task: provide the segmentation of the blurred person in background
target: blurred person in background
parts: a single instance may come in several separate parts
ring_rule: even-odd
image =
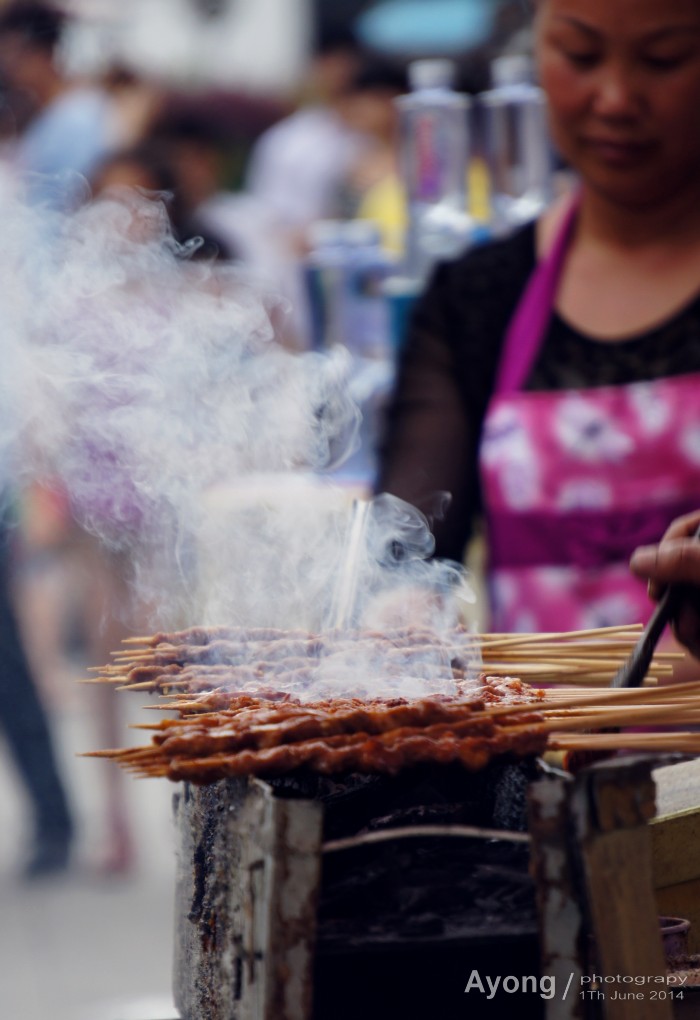
[[[15,2],[0,11],[0,77],[7,91],[22,95],[31,110],[27,123],[4,154],[20,173],[32,175],[29,181],[36,200],[62,204],[71,199],[70,183],[55,177],[72,171],[87,177],[111,146],[115,127],[112,101],[107,91],[93,83],[72,80],[64,71],[60,62],[61,37],[69,22],[67,16],[55,8],[41,3]]]
[[[108,91],[97,84],[71,78],[61,64],[61,44],[72,20],[50,4],[14,2],[0,10],[0,75],[9,106],[27,109],[16,136],[4,145],[3,155],[10,167],[25,179],[31,201],[69,209],[85,194],[80,182],[88,179],[119,137],[141,129],[139,124],[127,127]],[[67,692],[57,689],[72,665],[67,648],[77,592],[72,587],[68,593],[64,586],[68,579],[91,592],[82,601],[92,609],[80,640],[102,633],[111,644],[112,636],[101,627],[106,597],[98,590],[100,575],[89,568],[80,577],[63,562],[74,543],[74,525],[65,495],[45,481],[28,487],[21,499],[21,538],[15,589],[30,660],[46,691],[53,690],[61,700]],[[0,607],[9,677],[3,681],[0,713],[23,776],[35,800],[37,815],[35,849],[27,865],[27,873],[38,874],[62,868],[67,864],[72,828],[65,797],[58,777],[43,710],[38,701],[10,612],[3,594]],[[119,781],[108,776],[107,804],[111,813],[107,870],[123,870],[130,860],[132,851],[123,798],[116,786]],[[7,566],[3,565],[3,593],[7,586]],[[112,741],[117,728],[111,725]],[[12,718],[4,720],[6,708]]]
[[[98,198],[108,192],[116,193],[125,188],[127,193],[132,189],[161,199],[168,214],[174,239],[185,247],[189,258],[208,260],[231,258],[231,248],[199,214],[199,202],[213,184],[210,168],[212,162],[211,153],[188,134],[184,143],[170,137],[166,138],[159,134],[135,146],[114,152],[99,165],[91,181],[93,196]]]
[[[156,123],[150,135],[148,144],[155,149],[160,149],[162,157],[171,170],[173,198],[170,204],[171,217],[176,237],[182,242],[198,236],[202,239],[201,249],[195,253],[197,257],[213,257],[231,261],[237,251],[235,207],[229,210],[229,193],[224,189],[225,169],[225,152],[224,139],[216,129],[194,113],[161,117]]]
[[[579,174],[581,190],[508,238],[438,267],[417,309],[400,367],[398,384],[388,423],[378,486],[432,512],[436,493],[450,493],[451,503],[434,526],[437,555],[461,560],[478,516],[486,520],[491,627],[497,631],[562,631],[645,620],[651,612],[644,588],[626,567],[634,547],[655,540],[675,518],[700,502],[700,8],[694,0],[538,0],[534,8],[540,79],[549,99],[551,132],[561,155]]]
[[[33,841],[24,859],[23,874],[30,880],[64,871],[68,864],[73,834],[73,823],[63,782],[60,775],[47,715],[27,660],[15,616],[11,591],[11,564],[10,533],[4,515],[0,528],[0,729],[31,804],[34,818]]]
[[[55,485],[34,488],[26,504],[24,527],[25,548],[20,589],[26,635],[31,640],[36,635],[36,666],[47,678],[63,661],[62,673],[78,673],[78,661],[66,662],[72,632],[79,640],[79,653],[89,667],[109,661],[111,654],[129,634],[133,596],[129,586],[132,563],[127,551],[108,546],[76,522],[86,516],[94,522],[114,513],[113,504],[129,494],[114,492],[108,467],[111,454],[98,437],[88,452],[91,474],[104,478],[104,489],[96,506],[74,506],[69,495]],[[112,154],[98,166],[91,181],[92,201],[123,202],[125,215],[121,223],[131,243],[157,241],[166,230],[182,247],[183,267],[190,258],[212,260],[219,256],[218,246],[207,236],[191,244],[195,232],[181,198],[179,179],[168,148],[154,140]],[[93,766],[101,769],[103,789],[103,813],[100,827],[103,843],[91,864],[103,875],[124,875],[131,871],[136,854],[125,775],[106,762]],[[81,700],[91,705],[96,729],[95,746],[110,747],[124,745],[126,738],[122,706],[109,687],[82,688]],[[54,575],[63,580],[63,587],[51,583]],[[38,627],[48,628],[48,634],[37,634]]]
[[[65,682],[73,683],[86,665],[93,666],[106,661],[128,631],[125,621],[131,598],[127,583],[128,558],[103,547],[98,540],[78,525],[69,494],[55,481],[47,479],[27,487],[21,499],[21,545],[16,582],[18,609],[32,666],[45,690],[53,691],[58,702],[66,700]],[[120,196],[128,209],[131,195],[164,196],[161,206],[152,205],[155,222],[134,224],[135,231],[161,231],[175,200],[177,179],[161,146],[146,143],[113,154],[99,164],[90,183],[96,201],[107,194]],[[106,875],[126,874],[131,868],[135,854],[124,777],[103,762],[102,768],[104,814],[102,822],[104,848],[97,851],[96,869]],[[110,690],[81,688],[80,701],[91,705],[97,732],[93,739],[96,746],[117,746],[126,739],[119,704]],[[175,227],[172,234],[180,241]],[[95,834],[87,831],[88,840]]]
[[[350,86],[360,64],[361,55],[351,30],[321,34],[314,54],[309,76],[309,94],[306,102],[295,112],[275,125],[261,136],[251,154],[247,178],[248,190],[274,217],[280,229],[287,232],[290,245],[303,248],[306,241],[306,229],[314,220],[339,216],[338,195],[348,173],[368,147],[366,139],[347,122],[345,106]]]
[[[21,173],[29,173],[34,198],[64,201],[61,189],[33,174],[56,174],[71,168],[86,173],[106,147],[107,106],[101,93],[68,82],[55,59],[67,18],[54,8],[40,3],[12,3],[0,9],[0,80],[5,92],[5,109],[18,114],[13,125],[4,124],[3,157]],[[13,606],[15,573],[9,554],[9,535],[4,524],[0,533],[0,628],[4,663],[0,676],[0,722],[19,773],[30,796],[34,813],[34,843],[25,863],[25,875],[33,877],[60,871],[67,867],[73,834],[73,824],[58,769],[46,713],[19,634]]]
[[[133,189],[154,193],[173,193],[176,186],[176,176],[167,154],[161,145],[147,142],[143,142],[132,147],[126,147],[112,153],[97,166],[90,180],[92,197],[97,198],[112,190],[124,189],[128,192]]]
[[[281,338],[290,346],[304,348],[308,346],[310,333],[300,262],[307,253],[309,226],[318,220],[340,218],[348,214],[343,202],[345,184],[349,175],[370,146],[369,140],[347,123],[346,112],[350,85],[360,63],[361,55],[352,31],[333,31],[320,34],[310,68],[308,96],[298,110],[273,126],[260,137],[252,150],[246,176],[246,199],[239,218],[239,229],[243,232],[240,247],[246,261],[262,281],[272,284],[289,303],[291,311],[286,336]]]
[[[52,675],[59,671],[74,685],[83,674],[85,669],[108,661],[112,653],[130,632],[127,622],[132,599],[128,584],[129,560],[125,554],[107,549],[98,539],[77,524],[71,500],[54,488],[50,497],[61,516],[53,543],[39,549],[36,543],[24,554],[20,569],[18,592],[23,616],[23,628],[37,668]],[[105,761],[91,765],[101,773],[101,805],[96,818],[91,817],[83,835],[91,848],[84,863],[98,874],[106,876],[124,876],[132,870],[136,854],[125,777]],[[121,706],[112,689],[86,686],[79,690],[80,704],[87,708],[94,731],[91,741],[95,747],[123,746],[127,737]],[[45,517],[40,526],[46,531]],[[40,633],[48,625],[48,634]]]
[[[156,120],[161,113],[168,97],[163,86],[136,73],[118,62],[112,63],[100,79],[101,86],[110,97],[112,126],[110,150],[118,151],[134,147],[147,138]]]
[[[406,68],[400,63],[377,58],[365,60],[350,84],[344,117],[348,124],[367,139],[366,149],[348,174],[344,186],[348,214],[375,222],[380,230],[383,245],[388,252],[397,256],[401,254],[407,221],[405,202],[398,164],[398,115],[395,99],[409,90]]]

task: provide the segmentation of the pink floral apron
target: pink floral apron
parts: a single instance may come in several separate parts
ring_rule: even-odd
[[[700,507],[700,373],[627,385],[552,392],[526,392],[522,389],[545,338],[576,214],[574,205],[566,216],[550,254],[537,265],[509,327],[495,389],[484,423],[480,461],[490,561],[491,631],[560,631],[646,621],[652,608],[644,585],[629,573],[628,560],[636,545],[657,541],[673,518]]]

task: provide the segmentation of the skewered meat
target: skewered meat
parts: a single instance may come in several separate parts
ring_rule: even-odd
[[[204,783],[228,776],[279,774],[302,767],[320,772],[394,772],[421,762],[460,762],[467,768],[481,768],[493,755],[540,753],[547,745],[580,747],[579,731],[593,729],[599,717],[606,726],[664,720],[673,725],[686,714],[687,684],[665,708],[659,703],[626,704],[627,692],[616,692],[621,704],[605,702],[598,710],[584,691],[572,692],[573,701],[512,679],[512,671],[536,676],[539,681],[603,683],[627,654],[637,635],[610,628],[578,635],[491,635],[483,644],[501,658],[487,664],[497,675],[474,677],[472,658],[481,640],[458,627],[441,636],[411,627],[386,633],[334,631],[322,634],[218,627],[198,628],[129,641],[130,648],[115,654],[115,663],[102,668],[97,682],[115,683],[129,689],[166,693],[167,706],[180,715],[143,728],[155,731],[150,746],[98,752],[140,775],[158,775]],[[655,667],[661,675],[674,667],[660,658]]]
[[[150,728],[156,730],[151,746],[103,753],[142,775],[159,775],[205,783],[227,776],[275,774],[303,766],[324,772],[342,771],[393,772],[419,762],[461,762],[471,769],[483,766],[493,753],[529,753],[532,746],[542,749],[547,736],[536,729],[542,717],[532,710],[541,697],[518,681],[482,678],[479,688],[465,698],[394,699],[365,702],[355,699],[339,699],[305,704],[295,701],[277,702],[219,691],[203,700],[202,709],[216,699],[216,711],[184,711],[180,719],[167,719]],[[496,719],[487,706],[497,704],[511,706],[517,720],[517,726],[505,714]],[[524,729],[532,739],[525,740]]]
[[[522,756],[543,752],[548,734],[531,729],[510,734],[506,730],[491,736],[460,736],[450,731],[435,736],[417,733],[398,738],[393,734],[371,737],[365,734],[354,734],[336,738],[318,739],[257,750],[248,750],[235,754],[219,754],[199,759],[183,757],[175,758],[156,773],[177,781],[183,779],[198,783],[245,775],[278,775],[303,766],[325,774],[353,771],[396,774],[406,768],[425,762],[444,764],[459,762],[472,772],[482,768],[496,755],[510,753]]]

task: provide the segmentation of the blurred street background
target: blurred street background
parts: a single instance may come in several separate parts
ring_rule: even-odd
[[[456,66],[455,88],[473,94],[489,87],[491,61],[500,54],[530,54],[527,5],[519,0],[71,0],[46,4],[0,2],[0,172],[26,174],[38,191],[67,172],[81,176],[83,204],[132,188],[162,196],[170,231],[180,245],[201,237],[188,251],[192,259],[239,266],[279,303],[270,314],[278,342],[292,351],[320,348],[303,276],[315,224],[324,219],[374,221],[384,258],[398,264],[406,212],[398,191],[396,98],[407,90],[407,65],[418,57],[449,57]],[[137,741],[126,724],[144,719],[142,699],[79,685],[89,667],[103,664],[125,634],[144,631],[138,618],[124,626],[124,556],[101,546],[49,470],[45,478],[7,479],[13,522],[6,527],[7,571],[0,583],[20,622],[0,620],[0,671],[8,675],[7,691],[0,682],[0,882],[0,1017],[4,1020],[174,1020],[171,990],[175,857],[171,815],[172,783],[120,776],[113,764],[80,757],[83,752]],[[70,810],[48,811],[34,763],[16,751],[27,737],[13,731],[23,694],[37,692],[33,727],[50,732],[55,764]],[[375,439],[372,394],[385,395],[394,363],[384,337],[382,349],[365,351],[356,382],[366,404],[364,453]],[[53,185],[39,200],[72,209],[76,199]],[[372,464],[361,461],[351,482],[368,485]],[[22,646],[28,665],[15,668]]]
[[[102,785],[98,776],[102,763],[75,756],[95,746],[94,727],[78,690],[67,689],[51,715],[64,774],[77,814],[78,836],[72,864],[67,872],[33,882],[20,881],[23,848],[30,842],[27,815],[13,768],[4,755],[0,760],[0,1016],[20,1020],[167,1020],[178,1015],[172,1006],[171,983],[175,857],[170,811],[173,784],[129,780],[126,786],[127,807],[139,840],[136,857],[126,874],[111,874],[99,868],[99,853],[104,850],[104,835],[100,830]]]

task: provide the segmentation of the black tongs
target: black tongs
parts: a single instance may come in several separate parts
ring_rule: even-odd
[[[612,681],[611,688],[633,688],[641,686],[646,676],[659,640],[666,626],[674,619],[685,597],[685,585],[670,585],[663,594],[639,639],[628,658],[618,671]],[[700,524],[695,532],[694,537],[700,540]]]

